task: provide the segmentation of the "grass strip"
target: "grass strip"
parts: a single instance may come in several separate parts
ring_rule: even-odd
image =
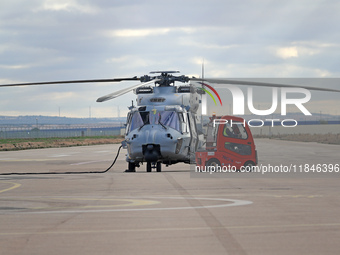
[[[119,143],[124,140],[124,136],[100,136],[98,137],[80,137],[58,138],[30,138],[0,139],[0,151],[24,150],[29,149],[52,148],[66,147],[77,146],[83,146],[103,144],[112,144]]]

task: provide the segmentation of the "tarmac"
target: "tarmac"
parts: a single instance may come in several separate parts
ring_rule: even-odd
[[[162,172],[145,173],[145,164],[134,173],[125,173],[127,166],[125,159],[126,150],[122,150],[115,165],[107,173],[78,174],[61,174],[66,172],[102,171],[108,168],[116,155],[119,145],[107,145],[0,152],[0,173],[39,173],[24,175],[0,175],[0,254],[83,254],[211,254],[340,254],[340,196],[339,173],[336,167],[340,162],[340,147],[336,145],[282,141],[265,139],[255,139],[260,165],[276,171],[291,169],[281,175],[260,173],[254,178],[248,177],[247,173],[190,173],[194,169],[184,164],[178,164],[167,167],[162,166]],[[56,172],[60,174],[38,174],[47,172]]]

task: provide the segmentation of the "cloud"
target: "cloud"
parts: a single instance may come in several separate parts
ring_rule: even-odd
[[[112,37],[140,37],[159,36],[166,35],[170,33],[182,33],[189,34],[193,33],[197,30],[196,29],[188,27],[163,27],[159,28],[153,28],[133,29],[123,29],[109,30],[105,30],[101,33],[105,36]]]
[[[150,29],[130,29],[116,30],[106,33],[110,36],[117,37],[144,37],[158,35],[164,35],[170,32],[170,28],[152,28]]]
[[[286,47],[282,48],[279,48],[276,52],[277,56],[278,56],[284,59],[295,57],[298,57],[298,52],[297,47]]]
[[[21,69],[30,68],[30,66],[28,65],[0,65],[0,70],[1,68],[6,69]]]
[[[98,12],[97,8],[93,5],[85,4],[78,3],[78,1],[72,0],[43,0],[41,6],[40,6],[35,10],[39,12],[42,11],[57,11],[78,12],[91,14],[94,14]]]
[[[201,65],[204,58],[205,65],[205,77],[212,77],[339,77],[340,53],[340,36],[336,24],[340,24],[340,5],[329,1],[274,1],[233,1],[213,0],[209,1],[177,0],[162,2],[154,0],[109,1],[101,0],[20,0],[16,1],[2,0],[0,12],[0,76],[2,83],[40,81],[86,79],[140,76],[154,70],[180,70],[184,74],[201,75]],[[28,114],[53,113],[60,107],[69,114],[87,116],[90,104],[94,114],[111,116],[116,114],[115,105],[121,105],[125,110],[136,97],[132,92],[118,99],[102,104],[94,103],[97,97],[113,92],[117,88],[128,86],[129,82],[115,84],[94,84],[17,88],[0,88],[0,108],[3,115],[15,112]],[[30,104],[26,103],[28,98],[36,98]],[[13,99],[21,103],[14,106]],[[41,101],[45,97],[50,99]]]
[[[305,41],[299,41],[295,42],[290,43],[295,46],[284,47],[280,47],[275,50],[278,57],[285,59],[298,57],[309,56],[313,56],[319,54],[328,49],[330,49],[335,48],[333,49],[339,48],[339,45],[332,43],[321,42],[309,41],[311,42]]]

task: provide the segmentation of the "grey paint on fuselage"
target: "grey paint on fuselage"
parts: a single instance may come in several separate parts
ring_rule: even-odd
[[[185,86],[187,92],[178,92],[180,88],[175,86],[165,87],[160,86],[152,88],[152,92],[137,94],[137,106],[132,108],[128,114],[125,140],[127,144],[128,151],[126,161],[137,165],[141,162],[147,162],[146,152],[149,148],[150,151],[157,150],[158,156],[156,162],[160,162],[166,164],[172,164],[180,162],[190,163],[190,159],[193,158],[197,144],[197,136],[195,118],[199,103],[199,96],[195,89],[188,90],[188,86]]]

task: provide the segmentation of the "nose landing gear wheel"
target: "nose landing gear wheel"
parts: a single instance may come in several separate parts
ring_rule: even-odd
[[[158,172],[161,172],[161,162],[147,162],[146,169],[147,172],[151,172],[152,170],[152,168],[156,168],[157,173]]]

